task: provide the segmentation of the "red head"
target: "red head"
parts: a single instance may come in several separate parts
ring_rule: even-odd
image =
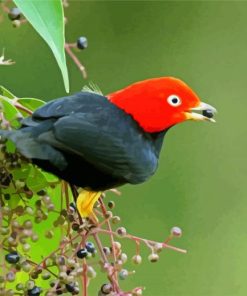
[[[192,110],[210,110],[214,113],[216,110],[212,107],[200,101],[200,100],[193,90],[182,81],[178,79],[170,77],[162,77],[141,81],[133,84],[123,89],[108,95],[109,100],[132,116],[146,132],[158,132],[166,129],[176,124],[189,119],[198,120],[208,120],[213,121],[213,119],[197,113],[191,113]]]

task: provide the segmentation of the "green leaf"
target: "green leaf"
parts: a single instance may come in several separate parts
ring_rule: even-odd
[[[18,101],[18,103],[22,105],[32,111],[34,111],[38,108],[44,105],[46,103],[43,101],[38,99],[32,98],[19,98]]]
[[[20,112],[16,109],[8,98],[1,96],[0,97],[0,103],[3,110],[3,113],[6,120],[9,121],[10,125],[14,127],[18,127],[20,126],[20,122],[16,119],[18,118],[22,117],[21,116]]]
[[[16,208],[21,200],[19,195],[15,194],[13,194],[12,193],[11,198],[8,202],[8,206],[12,209]]]
[[[52,174],[47,172],[43,172],[43,174],[48,183],[59,183],[60,181],[58,177]]]
[[[38,1],[40,0],[14,0],[15,4],[19,7],[23,14],[35,29],[47,43],[51,49],[56,59],[62,73],[63,78],[65,86],[66,92],[69,92],[69,85],[68,72],[66,62],[64,47],[65,43],[64,30],[64,14],[63,10],[62,1],[60,0]]]
[[[30,171],[28,177],[26,181],[26,184],[33,192],[37,192],[45,188],[48,184],[46,179],[40,169],[37,168],[33,166]]]
[[[29,175],[30,171],[32,167],[32,165],[30,164],[25,164],[20,167],[22,168],[16,168],[12,170],[11,171],[12,177],[13,175],[14,180],[18,180],[23,179],[25,180]]]
[[[0,95],[1,95],[10,99],[16,98],[15,97],[15,95],[14,95],[8,90],[4,87],[0,85]]]
[[[16,150],[15,144],[11,141],[9,139],[6,143],[6,151],[9,153],[14,153]]]

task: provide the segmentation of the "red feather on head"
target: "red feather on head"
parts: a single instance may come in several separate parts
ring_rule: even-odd
[[[135,83],[119,91],[112,93],[107,96],[112,103],[116,105],[134,118],[145,131],[150,133],[159,132],[188,119],[188,113],[190,109],[199,106],[200,100],[193,90],[189,86],[179,79],[171,77],[162,77],[160,78],[149,79]]]

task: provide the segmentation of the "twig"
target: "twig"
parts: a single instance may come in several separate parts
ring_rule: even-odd
[[[108,229],[108,233],[110,234],[111,245],[112,247],[112,251],[114,262],[115,264],[116,262],[116,255],[114,243],[114,239],[110,222],[109,223],[109,218],[108,220],[107,218],[106,223]],[[100,203],[103,215],[105,216],[106,212],[106,208],[104,204],[103,200],[100,196],[99,200],[99,204]],[[117,274],[113,273],[112,276],[114,276],[114,279],[116,283],[115,288],[116,288],[116,292],[119,292],[119,288]]]
[[[87,73],[85,68],[80,61],[72,51],[70,47],[71,47],[70,44],[66,43],[65,45],[65,49],[67,53],[71,58],[74,62],[81,72],[84,79],[88,78],[87,77]]]
[[[158,242],[151,240],[144,239],[139,237],[128,234],[127,235],[123,237],[126,238],[137,241],[142,242],[146,244],[148,243],[153,245],[158,244],[156,243],[162,244],[163,248],[171,249],[172,250],[182,253],[187,253],[187,251],[183,249],[169,245],[163,242]],[[103,229],[98,229],[95,231],[102,233],[106,233],[113,236],[118,236],[118,234],[116,232]]]

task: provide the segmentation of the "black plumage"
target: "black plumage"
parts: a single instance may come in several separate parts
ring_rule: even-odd
[[[143,182],[153,175],[157,168],[159,155],[165,133],[165,131],[156,134],[146,133],[131,116],[113,104],[104,96],[88,92],[81,92],[73,95],[54,100],[36,110],[31,117],[25,119],[21,128],[15,131],[0,131],[0,135],[4,135],[12,140],[21,154],[30,159],[40,167],[77,186],[96,191],[107,189],[127,183],[136,184]]]

